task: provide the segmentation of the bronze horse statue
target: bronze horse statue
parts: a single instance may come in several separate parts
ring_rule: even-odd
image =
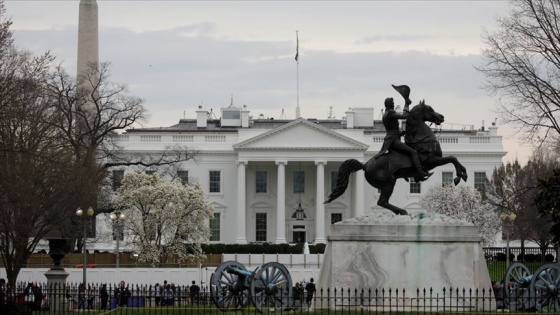
[[[344,193],[348,185],[350,174],[362,170],[368,183],[374,187],[379,189],[381,193],[377,204],[392,211],[398,215],[408,215],[407,211],[389,203],[389,199],[393,193],[394,187],[398,178],[408,179],[416,176],[417,171],[413,166],[409,156],[395,151],[390,151],[377,158],[372,158],[364,164],[357,160],[351,159],[344,161],[339,168],[337,183],[336,187],[330,195],[325,203],[329,203],[336,199]],[[414,106],[406,119],[405,138],[405,143],[417,151],[424,168],[430,170],[436,167],[450,163],[454,165],[456,173],[453,184],[457,185],[461,179],[467,180],[466,168],[453,156],[443,156],[440,144],[431,128],[425,122],[429,122],[438,125],[444,122],[444,116],[434,111],[432,107],[421,101],[418,105]]]

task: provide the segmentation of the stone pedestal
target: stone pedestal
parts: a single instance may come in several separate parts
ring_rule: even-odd
[[[448,308],[455,304],[455,310],[482,309],[495,309],[491,291],[491,282],[476,227],[468,222],[453,219],[439,214],[419,212],[406,216],[397,216],[388,211],[378,211],[372,215],[355,218],[336,223],[332,226],[319,276],[317,288],[344,290],[351,289],[351,296],[364,289],[367,296],[381,296],[387,297],[391,294],[392,298],[381,301],[386,308],[396,304],[399,308],[406,307],[423,307],[425,302],[442,307],[443,297],[451,299],[445,302]],[[363,294],[354,299],[354,304],[379,306],[379,299],[364,301]],[[472,300],[468,300],[469,296],[475,297],[477,288],[481,297],[484,289],[486,301],[484,306],[481,299],[476,303]]]
[[[65,297],[66,285],[66,280],[69,274],[68,272],[64,270],[50,269],[44,274],[47,279],[47,287],[48,289],[47,296],[49,303],[50,311],[62,311],[66,309],[66,301]]]
[[[63,311],[67,309],[66,304],[66,280],[69,274],[61,265],[61,261],[66,253],[66,248],[67,240],[63,238],[53,238],[55,237],[49,239],[49,254],[53,260],[54,266],[45,273],[45,277],[47,278],[47,299],[50,311]]]

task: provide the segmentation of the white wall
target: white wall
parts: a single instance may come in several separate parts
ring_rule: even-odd
[[[116,284],[122,280],[130,284],[146,285],[148,284],[163,283],[164,280],[177,285],[190,285],[193,280],[204,286],[209,283],[211,275],[217,267],[201,267],[198,268],[87,268],[87,282],[96,283],[105,283]],[[256,255],[252,254],[225,254],[222,261],[235,260],[245,265],[247,269],[253,271],[264,263],[273,261],[284,264],[290,273],[293,282],[300,282],[304,280],[308,280],[312,277],[316,278],[318,274],[323,255],[321,254],[313,254],[307,255],[299,254],[295,255],[285,254],[260,254]],[[18,282],[38,282],[40,283],[48,281],[44,275],[48,268],[25,268],[20,271],[18,278]],[[65,268],[70,274],[66,282],[77,283],[82,282],[83,269],[79,268]],[[6,272],[3,267],[0,271],[0,278],[7,278]]]

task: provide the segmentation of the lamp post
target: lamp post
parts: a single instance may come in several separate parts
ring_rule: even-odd
[[[123,213],[116,211],[118,212],[115,212],[110,215],[111,219],[113,222],[113,236],[116,240],[116,268],[119,268],[120,258],[120,240],[123,239],[124,234],[123,236],[124,222],[121,221],[126,217]]]
[[[87,237],[88,224],[90,223],[90,219],[94,216],[94,211],[92,207],[89,207],[87,211],[85,212],[80,208],[78,208],[76,212],[76,216],[80,217],[82,221],[83,229],[83,242],[82,246],[83,254],[83,284],[86,285],[87,265],[87,253],[86,249]]]
[[[500,218],[504,224],[504,228],[506,235],[506,268],[509,267],[510,263],[510,252],[509,243],[513,222],[514,222],[516,218],[516,214],[514,213],[507,214],[503,211],[500,215]]]

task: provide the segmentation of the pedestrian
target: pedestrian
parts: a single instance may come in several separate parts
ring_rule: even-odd
[[[156,283],[154,287],[155,305],[159,307],[160,305],[161,307],[161,303],[162,289],[159,283]]]
[[[0,278],[0,314],[6,314],[7,312],[6,308],[7,300],[7,289],[6,282],[4,278]]]
[[[100,309],[102,310],[106,310],[107,308],[107,304],[109,296],[109,295],[106,284],[103,284],[100,289],[99,292],[100,299],[101,303],[101,305]]]
[[[35,310],[40,310],[41,308],[43,297],[42,290],[40,286],[39,286],[34,282],[32,285],[32,290],[34,298],[35,308]]]
[[[303,294],[303,289],[302,285],[298,282],[296,282],[295,286],[293,289],[293,298],[294,302],[293,303],[295,307],[300,307],[302,306]]]
[[[190,293],[191,303],[193,306],[196,302],[198,304],[200,289],[201,288],[197,285],[196,284],[196,283],[193,279],[192,284],[189,289]]]
[[[164,289],[164,295],[165,305],[168,306],[173,306],[174,294],[171,284],[167,284],[167,285]]]
[[[92,285],[88,285],[87,298],[87,309],[89,310],[93,310],[94,308],[94,303],[95,295],[92,287],[90,286]]]
[[[86,286],[82,281],[78,287],[78,309],[82,309],[85,310],[86,308]]]
[[[305,289],[307,292],[306,301],[308,308],[311,307],[311,303],[316,289],[313,278],[311,278],[309,283],[306,284]]]
[[[131,293],[127,286],[125,286],[125,281],[121,281],[118,286],[115,290],[115,296],[117,303],[118,307],[123,307],[128,306],[128,302],[129,298],[131,295]]]

